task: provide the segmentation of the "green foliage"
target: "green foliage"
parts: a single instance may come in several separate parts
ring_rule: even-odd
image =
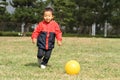
[[[42,15],[41,14],[43,10],[43,6],[45,6],[45,2],[44,4],[45,1],[40,0],[42,1],[33,0],[35,1],[31,0],[12,0],[14,1],[10,4],[15,8],[15,11],[12,15],[11,21],[18,23],[22,23],[20,24],[25,23],[24,27],[23,25],[24,29],[24,31],[23,29],[24,33],[29,32],[29,29],[30,25],[37,23],[41,20],[42,20]],[[20,25],[19,27],[21,27]]]
[[[16,32],[0,32],[0,36],[18,36],[18,33]]]
[[[31,23],[35,23],[37,20],[36,15],[35,17],[35,12],[32,6],[33,1],[29,0],[13,0],[13,2],[12,6],[16,8],[16,9],[13,15],[12,20],[12,21],[19,22]]]
[[[0,3],[0,22],[9,21],[10,19],[10,14],[6,12],[6,6],[9,4],[5,1],[7,0],[1,0]]]
[[[1,1],[0,2],[0,16],[2,13],[3,15],[6,10],[5,7],[7,6],[7,2],[3,0]]]
[[[15,12],[12,20],[18,22],[32,23],[33,23],[37,22],[37,18],[33,9],[31,8],[21,7],[23,8],[17,8]]]
[[[13,37],[17,36],[20,37],[24,35],[19,32],[4,32],[0,31],[0,36],[15,36]],[[27,36],[31,36],[31,32],[27,32],[26,35]]]
[[[63,32],[74,32],[73,29],[75,27],[77,28],[76,33],[81,34],[86,34],[91,33],[91,27],[93,23],[99,24],[101,29],[104,28],[104,25],[106,21],[110,23],[112,25],[113,29],[113,31],[117,32],[117,34],[120,34],[119,32],[120,26],[120,1],[118,0],[12,0],[11,5],[15,8],[15,12],[14,13],[10,15],[11,14],[6,13],[5,8],[0,6],[0,21],[7,21],[18,22],[22,24],[24,21],[25,25],[25,29],[26,28],[29,26],[26,24],[30,23],[32,24],[37,23],[42,20],[43,20],[43,11],[45,7],[50,6],[54,9],[55,12],[54,13],[55,18],[54,18],[60,25],[61,26],[65,26],[65,31]],[[4,2],[0,3],[0,4],[7,5],[5,0],[2,1]],[[97,32],[103,32],[99,29],[95,29],[99,31],[95,31]]]
[[[59,0],[52,0],[51,6],[54,8],[55,12],[55,19],[61,24],[59,25],[66,26],[68,25],[71,26],[69,25],[71,22],[74,22],[74,16],[75,8],[76,8],[75,4],[73,0],[61,0],[63,1]],[[75,23],[73,23],[73,24],[74,24]]]
[[[13,4],[14,2],[13,6],[16,7],[18,7],[29,6],[33,6],[33,2],[35,2],[35,0],[34,1],[32,0],[12,0]]]
[[[0,22],[7,22],[11,20],[11,15],[9,13],[5,13],[2,15],[0,15]]]

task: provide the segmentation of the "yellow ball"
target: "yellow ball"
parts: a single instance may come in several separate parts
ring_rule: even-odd
[[[80,71],[80,65],[77,61],[73,60],[71,60],[67,62],[65,66],[65,69],[66,73],[71,75],[78,74]]]

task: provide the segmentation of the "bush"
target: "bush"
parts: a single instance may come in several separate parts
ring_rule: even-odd
[[[93,37],[90,35],[85,34],[81,34],[69,33],[65,33],[64,32],[63,37]]]
[[[29,32],[22,34],[19,32],[6,32],[0,31],[0,36],[18,36],[16,37],[25,36],[31,36],[32,32]],[[62,35],[64,36],[62,37],[94,37],[90,35],[85,34],[87,35],[81,34],[74,34],[70,33],[66,33]],[[120,35],[109,35],[105,38],[120,38]],[[102,35],[95,35],[97,36],[93,36],[96,37],[105,37]]]
[[[22,36],[24,35],[19,32],[6,32],[0,31],[0,36]],[[31,36],[31,32],[29,32],[27,33],[23,34],[26,36]]]

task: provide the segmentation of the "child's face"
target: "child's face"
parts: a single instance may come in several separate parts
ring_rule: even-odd
[[[53,16],[51,11],[45,11],[44,13],[44,17],[43,15],[45,21],[48,22],[50,22],[53,18]]]

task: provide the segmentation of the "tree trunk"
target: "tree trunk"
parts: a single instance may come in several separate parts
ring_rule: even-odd
[[[107,37],[107,30],[108,24],[106,20],[104,28],[104,37]]]
[[[96,23],[93,23],[92,26],[92,36],[95,36],[96,34]]]
[[[25,23],[23,22],[21,26],[21,33],[24,34],[24,29],[25,31],[24,27],[25,29]]]
[[[32,25],[31,23],[27,23],[26,26],[26,32],[29,32],[29,30]]]

